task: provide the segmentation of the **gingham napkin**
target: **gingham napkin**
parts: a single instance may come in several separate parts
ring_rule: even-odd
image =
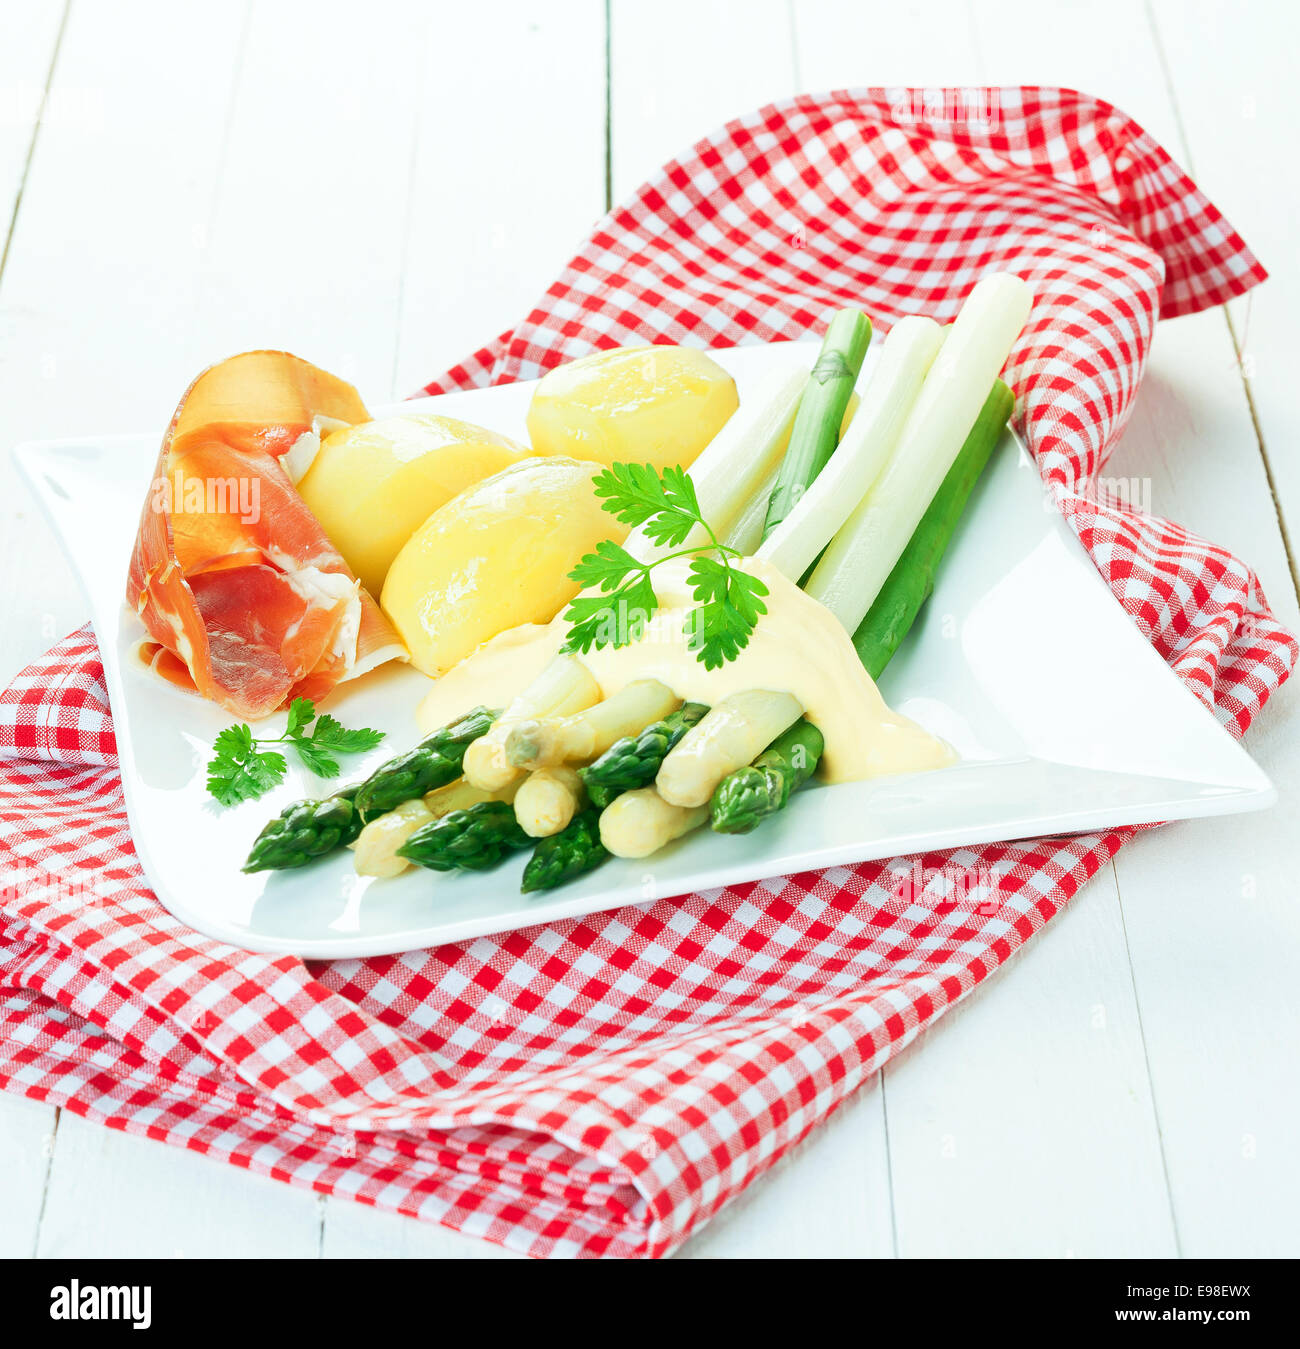
[[[865,1078],[1030,939],[1129,838],[1131,830],[977,848],[762,881],[402,956],[311,965],[242,952],[194,934],[160,908],[136,864],[120,792],[107,704],[94,637],[82,629],[21,675],[0,702],[0,816],[4,823],[2,1083],[9,1089],[287,1181],[442,1222],[535,1255],[660,1256],[672,1250],[840,1104]],[[1108,105],[1068,91],[987,90],[981,119],[962,96],[876,91],[800,97],[740,118],[671,163],[604,220],[524,322],[429,386],[431,392],[526,377],[597,346],[652,339],[702,344],[803,337],[841,304],[863,306],[881,328],[912,311],[949,321],[978,276],[1002,268],[1027,276],[1038,300],[1006,375],[1019,392],[1016,415],[1062,508],[1140,631],[1236,734],[1292,670],[1297,643],[1275,620],[1245,564],[1173,524],[1096,500],[1091,485],[1131,406],[1155,320],[1223,302],[1264,278],[1264,271],[1222,217],[1146,132]]]

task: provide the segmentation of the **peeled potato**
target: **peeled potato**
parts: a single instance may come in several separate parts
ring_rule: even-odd
[[[497,633],[523,623],[548,623],[579,591],[567,574],[601,539],[623,540],[629,530],[602,509],[591,485],[597,466],[562,457],[527,458],[468,489],[430,515],[393,560],[383,589],[382,605],[410,650],[413,664],[433,677],[449,669]]]
[[[702,350],[664,345],[602,351],[550,371],[536,386],[526,422],[535,453],[542,455],[564,455],[608,465],[617,462],[651,463],[660,469],[678,464],[688,468],[738,407],[736,387],[730,376]]]
[[[328,436],[298,486],[301,496],[362,583],[376,596],[380,594],[390,565],[402,546],[432,513],[469,486],[520,460],[528,451],[506,437],[476,425],[437,415],[420,414],[387,418],[341,429]]]

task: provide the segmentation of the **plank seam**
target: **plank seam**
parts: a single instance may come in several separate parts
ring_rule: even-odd
[[[796,91],[802,91],[803,85],[800,51],[798,39],[798,24],[795,4],[797,0],[787,0],[786,7],[794,82]]]
[[[880,1073],[881,1109],[884,1138],[884,1147],[889,1199],[891,1241],[893,1258],[900,1259],[894,1176],[892,1165],[892,1154],[890,1140],[886,1066],[882,1066]]]
[[[1255,436],[1266,481],[1277,521],[1294,594],[1300,602],[1300,577],[1283,507],[1276,483],[1252,388],[1243,363],[1244,355],[1229,308],[1225,303],[1222,310],[1236,357],[1236,366]],[[1194,160],[1173,77],[1151,0],[1144,0],[1144,10],[1179,137],[1187,171],[1194,179],[1195,175]]]
[[[422,11],[423,26],[421,30],[421,58],[417,66],[414,117],[409,154],[405,220],[402,240],[395,313],[395,327],[389,393],[395,399],[406,395],[397,387],[402,350],[403,321],[406,302],[406,281],[416,205],[416,183],[425,122],[424,101],[425,79],[430,56],[431,30],[427,21],[427,13]]]
[[[1250,380],[1246,375],[1244,363],[1245,355],[1238,337],[1233,319],[1227,305],[1223,305],[1222,310],[1237,359],[1236,366],[1256,439],[1267,486],[1274,510],[1294,592],[1300,602],[1300,571],[1298,571],[1285,514],[1277,486]]]
[[[216,171],[213,177],[212,195],[209,204],[206,226],[202,241],[201,258],[206,260],[216,225],[223,187],[230,161],[231,145],[236,109],[249,42],[252,19],[252,0],[245,0],[242,19],[231,76],[229,97],[219,145]]]
[[[1163,1177],[1165,1184],[1176,1257],[1181,1259],[1184,1254],[1166,1151],[1155,1080],[1152,1070],[1142,1014],[1141,1001],[1127,929],[1127,924],[1117,866],[1113,858],[1110,867],[1114,884],[1126,957],[1128,961],[1137,1027],[1147,1079]]]
[[[45,1173],[42,1186],[40,1206],[38,1212],[33,1239],[32,1258],[39,1257],[40,1244],[47,1203],[51,1186],[52,1172],[57,1141],[59,1124],[61,1119],[61,1108],[56,1107],[54,1111],[54,1121],[49,1139],[50,1143],[49,1154],[45,1161]]]
[[[72,0],[66,1],[53,47],[44,85],[16,194],[6,233],[3,249],[0,253],[0,283],[2,283],[6,268],[25,190],[41,128],[43,123],[60,51],[70,12]]]
[[[604,94],[604,207],[606,212],[613,209],[613,155],[612,132],[612,9],[611,0],[604,0],[604,63],[605,71]]]

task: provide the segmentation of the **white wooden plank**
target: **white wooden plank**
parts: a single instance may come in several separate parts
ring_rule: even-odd
[[[62,3],[29,4],[6,15],[4,41],[0,46],[0,258],[4,253],[18,196],[28,164],[65,9]],[[57,1114],[53,1108],[10,1095],[0,1096],[0,1259],[26,1258],[33,1252],[54,1142]],[[6,626],[18,616],[6,605]],[[7,528],[12,507],[3,515]]]
[[[1285,841],[1293,834],[1298,732],[1294,727],[1295,694],[1287,688],[1261,719],[1248,744],[1283,790],[1283,805],[1268,815],[1176,826],[1144,835],[1119,857],[1116,866],[1181,1249],[1186,1254],[1283,1254],[1295,1249],[1287,1218],[1296,1202],[1296,1179],[1283,1138],[1299,1103],[1287,1045],[1295,1042],[1297,1015],[1285,993],[1298,949],[1290,918]],[[1026,78],[1074,84],[1111,98],[1158,136],[1281,275],[1254,300],[1251,346],[1269,354],[1251,373],[1266,438],[1284,446],[1297,421],[1289,389],[1294,340],[1282,319],[1300,279],[1286,225],[1300,203],[1292,180],[1266,171],[1287,158],[1296,120],[1283,95],[1281,53],[1295,14],[1282,6],[1158,6],[1160,37],[1178,106],[1151,67],[1152,35],[1089,4],[1089,17],[1032,64],[1019,49],[1030,20],[1051,25],[1054,16],[1018,4],[995,14],[1000,42],[983,41],[991,80]],[[1221,312],[1161,325],[1133,420],[1108,470],[1116,476],[1146,479],[1153,506],[1236,551],[1258,569],[1279,612],[1293,622],[1296,613],[1290,573]],[[1272,464],[1286,500],[1293,469],[1285,454]]]
[[[35,1250],[46,1185],[56,1144],[57,1117],[54,1108],[13,1095],[3,1094],[0,1098],[0,1259],[29,1258]]]
[[[428,8],[412,3],[374,5],[365,25],[353,25],[348,7],[297,4],[258,8],[239,44],[223,54],[224,90],[238,68],[230,124],[205,168],[220,175],[214,202],[191,221],[192,271],[199,273],[187,331],[204,345],[152,417],[160,423],[189,373],[231,351],[256,346],[285,346],[346,374],[374,401],[389,397],[394,360],[423,29]],[[303,1226],[301,1197],[276,1189],[260,1194],[259,1204],[291,1225],[275,1239],[284,1253],[315,1254],[322,1213],[313,1199],[309,1223]],[[213,1242],[230,1241],[246,1221],[245,1176],[228,1180],[233,1207],[218,1220],[209,1212]],[[60,1182],[72,1170],[103,1165],[101,1152],[90,1148],[60,1158]],[[193,1245],[181,1214],[174,1239],[159,1213],[148,1214],[161,1239]],[[138,1206],[127,1210],[127,1230],[134,1230]],[[157,1194],[147,1180],[139,1186],[144,1197]],[[126,1143],[126,1148],[123,1166],[139,1155]]]
[[[1165,927],[1170,906],[1187,904],[1186,886],[1212,873],[1221,854],[1276,857],[1286,829],[1266,819],[1216,822],[1149,835],[1118,859],[1116,867],[1142,1023],[1178,1235],[1183,1253],[1278,1252],[1279,1208],[1264,1202],[1278,1176],[1266,1166],[1250,1173],[1259,1181],[1253,1204],[1241,1200],[1235,1213],[1213,1203],[1216,1147],[1223,1132],[1219,1114],[1235,1094],[1205,1068],[1211,1059],[1242,1064],[1240,1090],[1258,1094],[1258,1083],[1289,1078],[1273,1044],[1246,1052],[1238,1030],[1203,1006],[1197,1020],[1203,1052],[1188,1045],[1186,1003],[1194,997],[1183,961],[1173,956]],[[1149,478],[1151,504],[1241,552],[1259,566],[1273,594],[1288,578],[1244,401],[1234,384],[1232,358],[1220,315],[1210,314],[1160,329],[1136,414],[1110,472]],[[991,82],[1031,81],[1072,85],[1103,95],[1132,114],[1186,163],[1196,158],[1181,138],[1179,112],[1170,101],[1151,34],[1134,25],[1130,8],[1090,4],[1085,23],[1081,14],[1053,13],[1019,3],[977,7],[986,78]],[[1248,998],[1257,962],[1264,954],[1258,933],[1241,939],[1225,979],[1235,997]],[[1207,902],[1199,937],[1202,957],[1218,948],[1212,928],[1222,893]],[[1265,1092],[1272,1107],[1295,1108],[1291,1091]],[[1260,1103],[1256,1126],[1263,1130],[1283,1119]],[[1162,916],[1154,927],[1138,919],[1145,913]],[[1295,1025],[1277,1008],[1287,1034]]]
[[[812,92],[864,86],[909,87],[963,86],[978,83],[980,76],[970,0],[897,0],[884,10],[850,0],[792,0],[800,88]]]
[[[1300,829],[1300,689],[1292,682],[1281,690],[1248,735],[1247,746],[1278,785],[1281,802],[1266,813],[1173,826],[1143,835],[1119,857],[1117,870],[1182,1253],[1191,1256],[1295,1256],[1300,1250],[1293,1217],[1300,1203],[1300,1175],[1294,1161],[1294,1122],[1300,1110],[1294,1048],[1300,1039],[1300,1011],[1293,991],[1300,958],[1300,924],[1296,923],[1293,840]],[[1154,506],[1232,549],[1260,572],[1278,616],[1298,630],[1300,614],[1222,315],[1216,311],[1161,326],[1132,428],[1111,462],[1117,476],[1149,477]]]
[[[524,1259],[528,1258],[489,1242],[465,1235],[434,1223],[423,1221],[331,1196],[326,1202],[321,1255],[326,1259],[432,1259],[447,1260],[470,1259]]]
[[[202,347],[203,336],[192,331],[197,264],[211,215],[244,6],[173,6],[162,0],[128,0],[113,7],[88,5],[70,17],[50,98],[56,109],[75,93],[94,111],[93,117],[52,116],[41,131],[2,289],[6,424],[12,436],[134,430],[164,423]]]
[[[885,1089],[900,1256],[911,1257],[1115,1258],[1176,1254],[1174,1231],[1113,877],[1106,869],[1006,968],[887,1067]]]
[[[1300,125],[1294,102],[1294,52],[1300,36],[1300,8],[1284,3],[1233,4],[1226,0],[1196,0],[1175,4],[1157,0],[1152,8],[1195,179],[1246,240],[1272,274],[1268,283],[1231,304],[1234,325],[1279,500],[1289,526],[1293,578],[1300,541],[1300,458],[1293,449],[1300,440],[1300,411],[1294,393],[1294,372],[1300,364],[1300,337],[1294,311],[1300,291],[1300,255],[1296,250],[1294,224],[1300,213],[1300,184],[1293,166]]]
[[[531,0],[511,0],[489,6],[441,7],[423,56],[420,127],[413,167],[412,206],[407,240],[396,394],[410,393],[524,317],[605,209],[605,21],[601,0],[571,0],[560,7]]]
[[[200,284],[191,326],[204,345],[195,368],[236,351],[262,347],[285,348],[351,380],[372,403],[390,400],[410,199],[411,164],[422,77],[421,55],[432,8],[415,0],[379,0],[367,5],[363,22],[347,0],[282,0],[254,8],[246,37],[215,211],[205,230]]]
[[[613,199],[618,203],[663,164],[730,119],[795,92],[796,80],[790,13],[784,0],[727,0],[703,5],[694,0],[659,0],[654,5],[611,4],[611,137]]]
[[[682,1248],[681,1259],[810,1259],[887,1258],[894,1255],[888,1153],[879,1077],[873,1080]]]
[[[180,388],[211,352],[194,314],[196,264],[211,213],[244,17],[242,6],[175,6],[160,0],[133,0],[128,5],[79,5],[69,18],[50,98],[56,109],[65,89],[94,105],[94,118],[54,117],[42,128],[0,293],[0,396],[10,440],[96,430],[115,431],[163,424]],[[39,1246],[45,1254],[216,1253],[316,1254],[319,1222],[315,1200],[152,1143],[123,1137],[63,1113],[54,1152]],[[7,621],[0,630],[5,675],[84,618],[84,607],[42,522],[32,515],[6,454],[0,473],[0,496],[5,514],[0,570]]]
[[[0,44],[0,254],[9,228],[12,208],[20,187],[32,148],[33,138],[46,96],[46,87],[66,6],[63,0],[48,0],[9,8],[5,16],[3,40]],[[87,109],[68,105],[49,108],[50,116],[86,115]]]
[[[1284,1216],[1295,1199],[1294,1176],[1278,1153],[1278,1134],[1298,1104],[1284,1044],[1295,1036],[1295,1013],[1281,997],[1259,1011],[1271,1033],[1251,1037],[1228,1007],[1256,1007],[1261,968],[1293,966],[1297,943],[1279,940],[1278,890],[1286,873],[1282,853],[1289,822],[1273,815],[1184,825],[1144,836],[1117,860],[1117,871],[1179,1236],[1185,1254],[1277,1254],[1286,1249]],[[1115,476],[1145,479],[1153,506],[1239,552],[1259,569],[1275,602],[1294,613],[1290,577],[1222,316],[1215,312],[1160,327],[1133,421],[1109,468]],[[1198,174],[1200,136],[1213,131],[1235,165],[1247,185],[1261,165],[1242,163],[1238,120],[1224,110],[1248,111],[1250,95],[1226,96],[1221,85],[1224,70],[1245,71],[1261,47],[1257,36],[1234,63],[1208,25],[1181,8],[1161,27],[1177,89],[1179,72],[1192,72],[1188,98],[1176,109],[1152,67],[1152,36],[1131,27],[1125,44],[1109,42],[1124,16],[1090,9],[1090,20],[1057,45],[1038,78],[1092,89],[1126,108]],[[1286,690],[1251,739],[1251,747],[1270,770],[1293,783],[1296,741],[1286,710],[1292,696]],[[1018,6],[1002,8],[997,24],[1002,43],[985,43],[992,80],[1020,78],[1027,65],[1017,47],[1029,14]],[[1199,181],[1243,230],[1235,192],[1228,197],[1201,173]],[[1239,9],[1220,8],[1222,33],[1240,42]],[[1288,215],[1271,193],[1265,218],[1282,222]],[[1209,961],[1216,971],[1207,986],[1190,973]],[[1170,912],[1177,906],[1177,940],[1171,940]],[[1245,901],[1238,893],[1262,886]],[[1286,368],[1281,352],[1274,376]]]
[[[1074,1253],[1170,1252],[1175,1244],[1156,1123],[1114,875],[1097,880],[1006,975],[885,1071],[892,1156],[901,1253]],[[1061,84],[1102,93],[1163,137],[1176,133],[1176,118],[1164,89],[1153,44],[1141,30],[1117,46],[1113,34],[1131,27],[1130,12],[1115,2],[1046,10],[1017,1],[927,8],[924,22],[881,29],[871,51],[871,72],[855,79],[873,84]],[[799,38],[804,80],[816,85],[853,83],[846,56],[870,44],[867,13],[849,6],[838,21]],[[827,18],[827,5],[814,0],[797,8]],[[1079,1033],[1100,1016],[1105,1033]]]
[[[990,85],[1047,85],[1078,89],[1111,102],[1133,118],[1175,154],[1179,149],[1177,120],[1165,86],[1156,50],[1140,7],[1127,0],[1059,0],[1049,7],[1030,0],[979,0],[973,7],[982,78]]]
[[[304,1258],[318,1254],[322,1204],[315,1194],[233,1168],[190,1151],[108,1129],[63,1111],[36,1255],[57,1258]]]
[[[883,1071],[899,1254],[910,1256],[1172,1253],[1175,1241],[1113,876],[1103,873],[1013,966]],[[1069,66],[1053,33],[1056,17],[1040,8],[1031,16],[1004,4],[973,6],[962,0],[910,5],[887,25],[869,7],[826,0],[795,0],[801,82],[805,87],[978,85],[984,83],[1081,83],[1096,50]]]
[[[1235,553],[1258,572],[1275,609],[1289,622],[1296,621],[1296,601],[1258,447],[1223,312],[1221,308],[1158,324],[1148,364],[1129,425],[1106,466],[1105,473],[1119,482],[1133,477],[1156,513],[1167,515]],[[1288,698],[1289,685],[1278,696]]]
[[[1295,1049],[1300,1030],[1293,990],[1300,950],[1295,921],[1294,865],[1282,845],[1300,826],[1292,773],[1283,805],[1267,816],[1206,821],[1193,848],[1186,825],[1145,836],[1132,846],[1121,874],[1125,910],[1182,1249],[1185,1256],[1295,1258],[1300,1252],[1295,1217],[1300,1191],[1294,1154],[1296,1114],[1300,1101],[1295,1074]],[[1271,719],[1279,730],[1266,745],[1251,743],[1262,764],[1276,777],[1300,754],[1300,740],[1283,719],[1296,720],[1296,698]]]
[[[0,606],[8,619],[0,628],[0,678],[5,679],[85,619],[85,605],[51,535],[19,482],[7,449],[19,440],[163,426],[180,390],[210,351],[193,322],[194,283],[201,231],[209,220],[243,15],[239,6],[176,6],[161,0],[130,0],[122,5],[84,5],[68,20],[50,105],[93,108],[93,117],[56,116],[42,128],[0,291],[0,407],[4,408],[4,452],[0,457]]]

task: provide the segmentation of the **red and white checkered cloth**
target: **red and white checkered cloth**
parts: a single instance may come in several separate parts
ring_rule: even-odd
[[[301,1185],[435,1220],[534,1255],[660,1256],[672,1250],[840,1104],[864,1079],[1042,928],[1133,831],[982,847],[780,878],[400,956],[314,965],[239,951],[194,934],[159,907],[136,863],[126,823],[97,646],[83,629],[21,675],[0,704],[0,806],[4,867],[0,1081],[10,1090]],[[709,345],[805,336],[841,304],[864,306],[880,327],[911,311],[949,320],[981,274],[1004,268],[1029,278],[1038,300],[1009,366],[1020,424],[1070,520],[1135,623],[1186,682],[1239,734],[1294,665],[1297,651],[1245,564],[1175,525],[1096,500],[1091,484],[1129,412],[1156,316],[1189,313],[1242,293],[1266,274],[1222,217],[1146,132],[1108,105],[1068,91],[991,90],[987,120],[966,117],[960,99],[876,91],[800,97],[738,119],[676,160],[606,218],[523,323],[428,387],[434,391],[527,377],[596,346],[655,340]]]

